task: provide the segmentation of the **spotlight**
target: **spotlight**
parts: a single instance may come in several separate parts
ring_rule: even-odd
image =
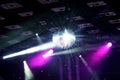
[[[79,55],[80,59],[82,56],[83,55]]]
[[[34,78],[33,74],[30,69],[26,61],[23,61],[24,67],[25,80],[33,80]]]
[[[32,57],[29,61],[30,66],[33,68],[40,67],[44,67],[52,58],[51,54],[52,56],[54,51],[51,49],[49,50],[44,51],[37,55]]]
[[[44,58],[46,58],[52,56],[53,52],[52,48],[51,50],[50,50],[45,54],[41,56]]]
[[[74,34],[71,32],[65,29],[64,33],[53,35],[53,39],[52,37],[53,43],[55,43],[57,47],[64,48],[68,48],[72,46],[75,42],[76,38]]]
[[[38,33],[34,34],[37,36],[38,36]]]
[[[102,46],[97,50],[95,51],[97,52],[93,52],[95,53],[91,56],[91,60],[89,60],[91,65],[94,66],[100,65],[99,64],[104,57],[108,54],[111,48],[112,44],[113,43],[109,42],[108,43]]]
[[[39,45],[40,43],[41,45],[42,41],[39,35],[37,34],[39,33],[34,34],[36,35],[36,38],[38,42]]]
[[[26,61],[24,59],[23,63],[26,64]]]
[[[52,42],[49,42],[44,44],[29,48],[18,52],[15,52],[15,53],[3,56],[3,60],[4,59],[10,58],[22,55],[34,53],[35,52],[44,50],[52,48],[59,47],[65,49],[66,49],[72,46],[75,42],[76,38],[74,34],[72,33],[74,32],[71,32],[65,29],[65,31],[61,34],[59,34],[53,35]],[[40,44],[41,44],[41,41],[39,35],[38,37],[38,33],[36,33],[37,39],[39,43]]]
[[[109,41],[107,44],[108,47],[111,47],[112,45],[111,41],[110,43]]]

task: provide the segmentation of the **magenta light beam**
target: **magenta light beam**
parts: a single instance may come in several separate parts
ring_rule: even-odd
[[[41,67],[48,63],[52,58],[52,56],[49,56],[53,54],[53,50],[51,49],[46,51],[45,51],[35,56],[31,59],[29,61],[31,67],[33,68],[37,67]]]
[[[108,43],[99,48],[92,56],[90,62],[91,65],[97,65],[95,64],[100,62],[98,61],[101,61],[103,57],[104,58],[106,56],[110,49],[112,45],[112,44],[113,43],[109,42]]]

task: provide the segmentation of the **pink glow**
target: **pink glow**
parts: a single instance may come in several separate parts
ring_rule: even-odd
[[[111,41],[110,43],[109,41],[107,44],[108,47],[111,47],[112,45]]]
[[[35,56],[31,59],[30,59],[29,63],[32,68],[37,67],[41,67],[48,63],[48,61],[52,60],[51,59],[51,56],[46,55],[48,54],[53,54],[53,50],[51,49],[46,51],[45,51]],[[43,57],[43,55],[45,55],[47,56]]]
[[[52,48],[51,50],[49,50],[46,54],[42,55],[43,58],[47,58],[51,56],[52,56],[53,52]]]
[[[98,64],[99,64],[100,61],[106,56],[109,51],[111,46],[112,46],[112,43],[108,42],[110,43],[108,43],[105,45],[104,45],[101,47],[94,53],[93,54],[90,61],[90,65],[92,66]]]

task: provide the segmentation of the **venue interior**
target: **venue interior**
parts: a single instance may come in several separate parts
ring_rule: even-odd
[[[119,0],[79,0],[0,0],[0,80],[120,80],[120,7]]]

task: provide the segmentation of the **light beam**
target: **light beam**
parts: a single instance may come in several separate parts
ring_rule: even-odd
[[[26,61],[23,61],[24,67],[25,80],[33,80],[34,78],[34,77],[29,67],[30,66],[28,66]]]
[[[39,51],[46,50],[47,49],[54,48],[56,46],[51,42],[44,44],[30,48],[27,49],[19,52],[14,53],[4,56],[3,55],[3,59],[11,58],[14,57],[22,55],[29,54]]]
[[[92,62],[90,62],[91,66],[98,64],[107,54],[110,50],[112,46],[112,44],[113,43],[109,42],[108,43],[102,46],[94,53],[92,53],[94,54],[90,56],[92,56],[90,61]]]
[[[52,48],[51,50],[49,50],[46,54],[42,55],[43,58],[47,58],[51,56],[52,56],[53,52]]]
[[[41,53],[37,55],[32,57],[29,61],[31,67],[34,68],[38,67],[42,67],[46,64],[52,59],[51,55],[53,54],[53,50],[51,48],[50,50],[44,51]]]
[[[78,47],[79,48],[68,49],[63,51],[57,52],[56,52],[50,56],[64,55],[69,54],[71,54],[77,52],[82,51],[82,49]]]

